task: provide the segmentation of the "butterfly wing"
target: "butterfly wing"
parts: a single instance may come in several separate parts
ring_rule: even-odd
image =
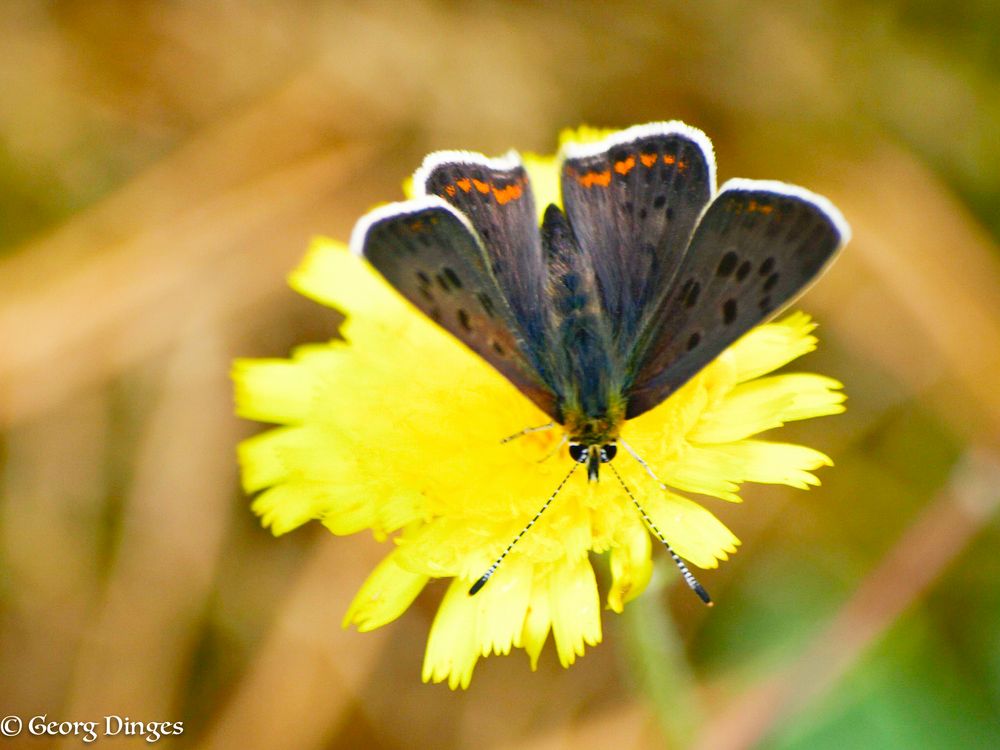
[[[751,328],[771,317],[815,279],[849,238],[849,228],[839,211],[827,200],[801,188],[771,181],[731,180],[725,184],[698,223],[671,287],[645,330],[630,370],[636,374],[628,391],[627,419],[653,408]]]
[[[455,207],[468,219],[485,247],[493,274],[506,298],[528,346],[536,353],[545,347],[545,304],[544,295],[546,276],[533,196],[527,174],[515,151],[500,159],[490,159],[481,154],[463,151],[442,151],[429,155],[413,177],[417,189],[428,195],[437,195]]]
[[[556,398],[525,354],[517,323],[490,269],[486,251],[467,219],[442,199],[430,196],[378,208],[362,218],[354,229],[351,242],[352,251],[366,258],[405,298],[494,367],[545,412],[554,416]]]
[[[671,283],[699,217],[715,190],[715,165],[711,143],[702,132],[678,122],[634,126],[595,143],[567,145],[560,172],[564,208],[581,247],[590,257],[618,353],[623,357],[632,351],[637,335]]]

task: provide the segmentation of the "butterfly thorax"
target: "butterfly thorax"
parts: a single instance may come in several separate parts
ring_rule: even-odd
[[[568,410],[565,416],[563,427],[570,442],[586,446],[603,445],[617,440],[625,415],[624,404],[613,406],[607,413],[596,416],[587,415],[580,411]]]

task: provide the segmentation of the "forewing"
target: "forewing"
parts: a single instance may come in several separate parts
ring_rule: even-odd
[[[548,414],[554,415],[555,403],[554,395],[525,355],[515,321],[489,268],[485,250],[465,218],[449,205],[435,196],[380,207],[361,219],[352,234],[352,251],[363,256],[409,301],[494,367]]]
[[[459,151],[444,151],[429,155],[414,177],[415,184],[427,194],[441,197],[467,217],[481,239],[489,257],[491,270],[506,297],[528,345],[537,349],[544,346],[544,307],[545,270],[534,201],[527,174],[515,152],[501,159],[490,159],[478,153]]]
[[[647,124],[621,131],[598,143],[567,146],[561,169],[561,182],[564,207],[580,246],[590,256],[619,353],[624,355],[632,350],[638,333],[670,286],[700,214],[713,196],[715,185],[715,166],[711,143],[702,132],[677,122]]]
[[[770,181],[734,180],[728,181],[700,220],[674,283],[642,336],[642,342],[631,370],[636,373],[628,392],[627,418],[632,418],[657,405],[747,331],[775,314],[814,280],[849,237],[849,228],[838,210],[825,199],[800,188]]]

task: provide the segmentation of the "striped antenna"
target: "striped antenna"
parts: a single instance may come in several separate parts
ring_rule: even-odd
[[[531,520],[527,524],[507,546],[502,553],[487,570],[472,586],[469,590],[469,596],[475,595],[487,582],[518,541],[529,531],[548,507],[572,475],[581,464],[574,462],[573,466],[564,478]]]
[[[708,607],[714,606],[709,594],[690,571],[686,565],[676,553],[633,494],[628,488],[620,474],[612,463],[607,464],[618,480],[623,489],[630,498],[648,527],[668,551],[680,571],[682,576],[687,584]],[[629,452],[635,455],[629,447]],[[640,461],[645,468],[645,463]]]

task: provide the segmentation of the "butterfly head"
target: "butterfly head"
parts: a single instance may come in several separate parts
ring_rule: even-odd
[[[597,481],[600,464],[610,462],[617,455],[617,448],[616,443],[610,442],[603,445],[586,445],[572,441],[569,445],[569,456],[575,461],[587,466],[588,477],[589,481]]]
[[[610,398],[607,406],[597,414],[587,414],[580,408],[568,408],[564,413],[563,429],[569,440],[569,452],[571,459],[587,466],[589,481],[597,481],[600,463],[609,463],[615,456],[617,452],[616,442],[624,420],[624,402],[620,399]]]

